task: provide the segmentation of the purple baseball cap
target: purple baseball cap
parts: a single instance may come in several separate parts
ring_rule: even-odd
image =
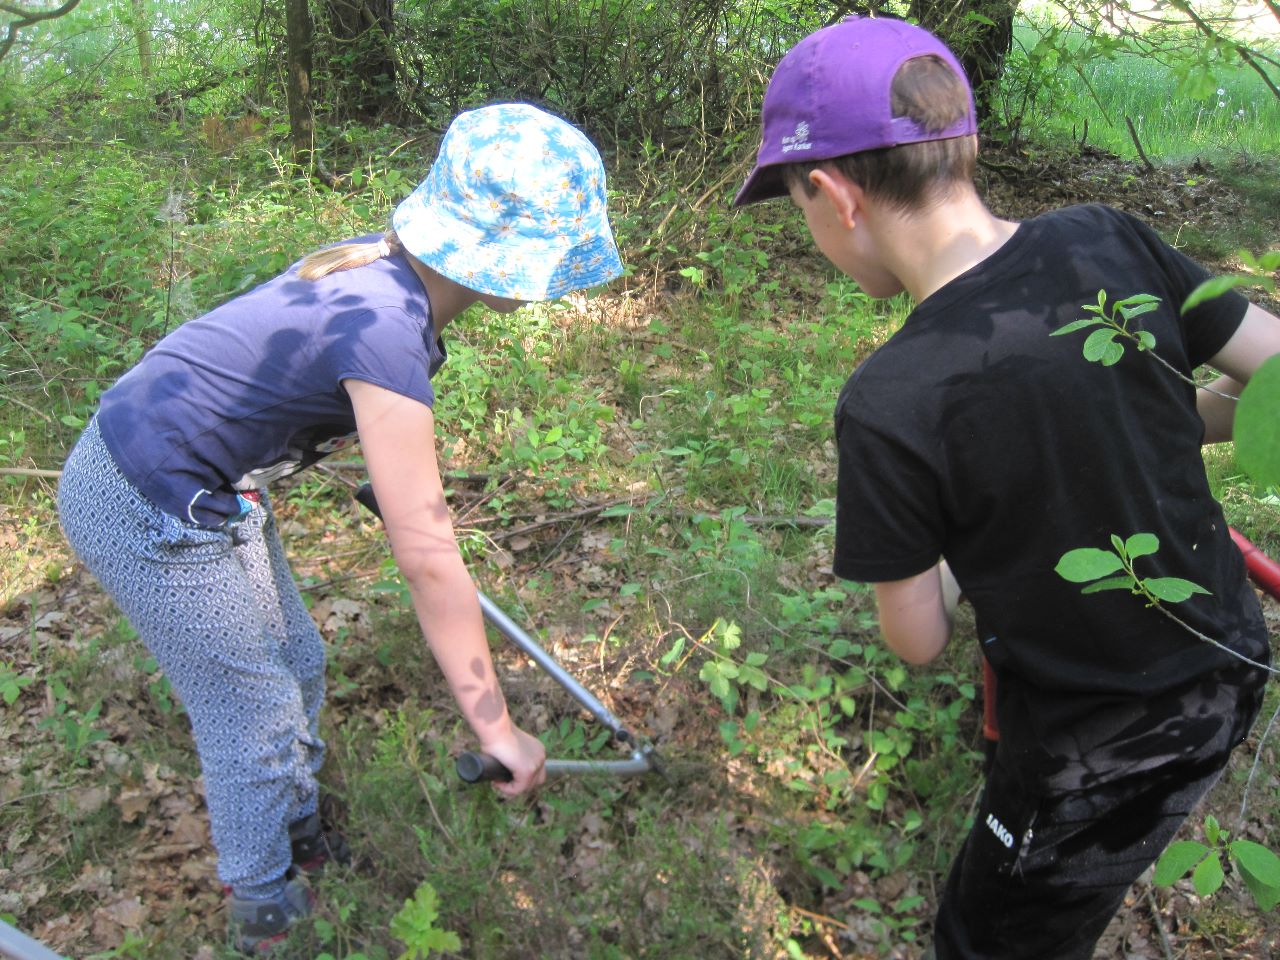
[[[762,110],[763,135],[755,166],[733,202],[736,207],[788,194],[780,173],[785,164],[831,159],[853,153],[925,141],[949,139],[974,134],[977,127],[971,92],[967,116],[943,130],[928,130],[910,118],[892,116],[891,84],[899,68],[909,59],[933,54],[946,62],[967,85],[964,70],[949,49],[928,31],[901,20],[852,16],[809,35],[784,56],[775,69],[765,95]]]

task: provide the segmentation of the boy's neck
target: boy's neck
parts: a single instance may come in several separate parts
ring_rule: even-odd
[[[949,282],[988,258],[1003,246],[1016,232],[1018,223],[993,216],[972,189],[965,188],[927,209],[908,213],[879,207],[866,212],[887,266],[896,276],[918,304]]]

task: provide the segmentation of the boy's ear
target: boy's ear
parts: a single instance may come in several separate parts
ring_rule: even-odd
[[[838,171],[824,166],[810,171],[808,175],[810,183],[831,203],[840,223],[847,229],[853,229],[862,210],[864,199],[864,190]]]

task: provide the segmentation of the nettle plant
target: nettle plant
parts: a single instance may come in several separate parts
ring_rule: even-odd
[[[1155,534],[1140,532],[1124,537],[1112,534],[1110,551],[1089,546],[1073,549],[1062,555],[1054,570],[1069,582],[1085,584],[1082,594],[1128,589],[1200,639],[1273,674],[1277,670],[1251,661],[1180,620],[1168,607],[1209,591],[1197,584],[1177,577],[1142,577],[1137,562],[1158,552],[1160,544]],[[1233,865],[1261,910],[1268,911],[1280,903],[1280,857],[1261,844],[1241,839],[1234,841],[1211,814],[1203,823],[1205,842],[1181,841],[1171,844],[1157,860],[1154,883],[1169,886],[1189,873],[1197,893],[1206,897],[1224,885],[1227,865]],[[1246,474],[1263,487],[1280,487],[1280,426],[1274,412],[1280,408],[1280,356],[1273,356],[1260,366],[1238,398],[1233,430],[1236,459]],[[1160,298],[1141,293],[1108,304],[1107,291],[1099,291],[1096,303],[1081,306],[1090,316],[1075,320],[1052,333],[1057,336],[1095,327],[1086,339],[1082,352],[1087,360],[1111,367],[1122,358],[1127,343],[1156,359],[1184,381],[1195,384],[1155,353],[1156,338],[1134,321],[1160,307]],[[1252,275],[1214,278],[1200,285],[1183,304],[1182,313],[1237,286],[1252,284],[1274,291],[1275,284],[1268,274],[1280,267],[1280,250],[1256,258],[1243,251],[1240,256]]]

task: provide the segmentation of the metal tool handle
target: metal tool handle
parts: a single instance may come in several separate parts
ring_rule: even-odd
[[[621,742],[629,744],[635,739],[624,727],[621,721],[540,646],[484,593],[477,591],[481,609],[486,619],[501,633],[530,657],[600,723],[612,732],[615,738]]]
[[[647,772],[657,767],[651,748],[641,749],[633,735],[606,706],[569,673],[482,591],[476,590],[483,617],[535,662],[545,672],[550,676],[620,742],[634,749],[631,759],[623,761],[547,761],[545,769],[549,777],[569,773],[607,773],[624,776]],[[499,761],[483,753],[468,752],[459,756],[455,764],[460,778],[469,783],[488,781],[509,782],[512,775]],[[382,515],[371,484],[364,483],[354,493],[356,500],[381,519]]]
[[[583,775],[638,776],[661,770],[651,749],[639,748],[626,760],[572,760],[554,759],[546,761],[544,769],[549,780],[564,776]],[[510,782],[511,774],[500,761],[485,753],[468,751],[460,755],[455,762],[459,778],[470,784],[485,782]]]
[[[63,956],[4,922],[0,919],[0,956],[14,960],[65,960]]]
[[[513,778],[508,768],[493,756],[481,752],[467,751],[458,756],[455,764],[457,773],[460,779],[469,784],[484,782],[510,782]]]
[[[497,604],[481,591],[476,591],[483,616],[501,633],[530,657],[600,723],[612,732],[615,738],[622,743],[633,744],[634,738],[618,718],[553,658],[500,608]],[[354,492],[355,499],[378,517],[382,516],[371,485],[367,483],[362,485]]]

